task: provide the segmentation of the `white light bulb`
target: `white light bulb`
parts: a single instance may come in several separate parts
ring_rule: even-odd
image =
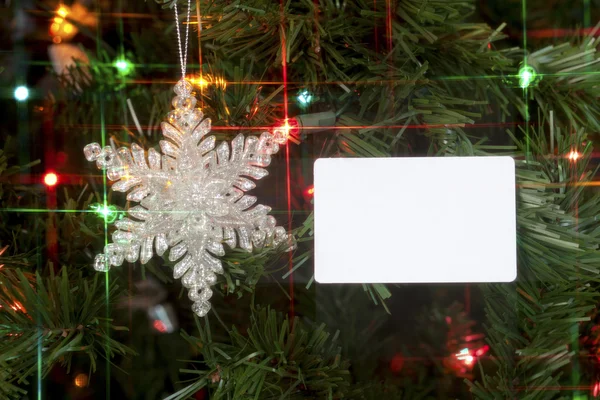
[[[14,96],[17,101],[24,101],[28,99],[29,95],[29,89],[25,86],[19,86],[15,89],[14,94]]]

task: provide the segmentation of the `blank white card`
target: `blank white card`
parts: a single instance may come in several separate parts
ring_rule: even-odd
[[[442,283],[475,282],[512,282],[516,277],[516,236],[515,171],[513,158],[508,157],[433,157],[429,158],[337,158],[316,160],[314,168],[315,280],[322,283]]]

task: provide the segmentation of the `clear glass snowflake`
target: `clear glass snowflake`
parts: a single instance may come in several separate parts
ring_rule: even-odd
[[[215,148],[215,136],[207,136],[211,129],[211,121],[197,107],[190,82],[182,80],[175,87],[174,110],[169,113],[167,122],[163,122],[161,126],[165,140],[159,141],[162,154],[150,148],[147,153],[137,144],[121,148],[116,152],[109,146],[103,148],[97,143],[88,144],[83,151],[88,161],[95,161],[99,169],[106,169],[107,178],[115,182],[111,189],[121,192],[129,192],[126,199],[137,204],[127,210],[128,216],[115,222],[117,229],[112,235],[113,242],[105,246],[104,253],[95,256],[94,269],[106,272],[110,266],[119,266],[125,261],[147,263],[155,253],[161,257],[170,247],[168,258],[175,263],[173,274],[189,290],[188,295],[193,302],[193,310],[199,316],[205,316],[210,309],[211,287],[217,280],[216,274],[223,273],[222,261],[217,257],[225,255],[224,244],[252,251],[253,247],[276,246],[292,240],[283,227],[276,227],[275,217],[268,215],[271,208],[260,204],[251,208],[258,199],[243,193],[254,188],[255,184],[250,178],[257,180],[269,174],[264,168],[270,164],[271,157],[286,140],[285,131],[263,132],[260,137],[238,135],[229,143],[223,142]]]

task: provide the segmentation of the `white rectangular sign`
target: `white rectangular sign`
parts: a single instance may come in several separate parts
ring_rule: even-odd
[[[315,280],[322,283],[413,283],[512,282],[516,277],[516,232],[515,175],[514,160],[509,157],[429,157],[425,158],[334,158],[316,160],[314,168],[315,241]]]

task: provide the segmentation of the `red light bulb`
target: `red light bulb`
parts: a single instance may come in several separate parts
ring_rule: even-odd
[[[275,141],[280,144],[285,144],[290,136],[299,134],[299,126],[298,121],[294,118],[287,119],[287,118],[282,121],[280,121],[278,125],[274,128],[273,132]]]
[[[55,186],[58,182],[58,178],[57,174],[52,172],[49,172],[44,175],[43,181],[46,186],[51,187]]]
[[[390,362],[390,370],[394,373],[399,373],[402,369],[405,361],[403,355],[400,353],[396,353],[393,357]]]
[[[153,324],[152,324],[155,329],[159,332],[162,333],[166,333],[168,330],[167,326],[160,320],[154,320]]]

